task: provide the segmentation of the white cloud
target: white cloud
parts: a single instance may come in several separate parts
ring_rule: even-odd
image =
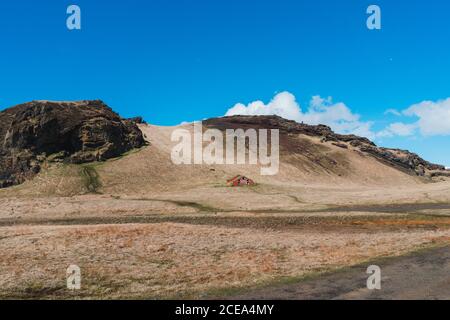
[[[288,92],[283,92],[276,95],[267,105],[263,102],[258,100],[250,103],[247,106],[241,103],[236,104],[236,105],[227,111],[226,116],[239,115],[277,115],[287,119],[294,120],[298,121],[301,117],[301,112],[300,107],[296,101],[295,96]]]
[[[396,122],[389,125],[388,127],[381,131],[376,134],[377,137],[386,137],[401,136],[403,137],[410,136],[414,135],[416,128],[417,130],[417,125],[415,124],[405,124],[400,122]]]
[[[247,105],[239,103],[227,111],[226,116],[239,115],[277,115],[290,120],[294,120],[298,122],[303,122],[314,125],[323,124],[330,126],[334,131],[345,134],[354,134],[373,138],[376,136],[371,130],[372,122],[366,122],[360,121],[360,116],[354,113],[343,103],[333,103],[332,97],[324,98],[319,96],[315,96],[311,99],[308,110],[304,112],[293,94],[286,92],[282,92],[275,95],[275,97],[267,104],[261,101],[254,101]]]
[[[397,111],[399,110],[394,109],[390,108],[392,109],[388,109],[383,113],[386,115],[392,114],[393,115],[397,116],[401,116],[401,112]]]
[[[418,117],[419,119],[416,124],[420,131],[422,135],[426,136],[443,135],[450,135],[450,97],[445,100],[441,100],[436,102],[430,101],[425,101],[418,104],[413,105],[407,109],[403,111],[404,115],[412,117]]]
[[[400,113],[395,110],[396,114],[397,112],[402,116],[419,119],[416,122],[407,124],[402,122],[393,123],[380,132],[377,133],[376,137],[386,137],[401,136],[403,137],[416,135],[418,132],[423,136],[443,136],[450,135],[450,98],[434,102],[432,101],[425,101],[411,106]],[[391,113],[389,110],[387,112]]]

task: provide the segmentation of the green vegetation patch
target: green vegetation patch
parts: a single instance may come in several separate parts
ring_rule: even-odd
[[[99,190],[102,186],[101,182],[100,181],[100,177],[94,166],[90,165],[86,165],[81,167],[81,175],[83,179],[84,184],[89,193],[100,193]]]

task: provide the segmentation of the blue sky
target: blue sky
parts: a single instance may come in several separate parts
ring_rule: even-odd
[[[450,100],[445,101],[450,95],[450,26],[448,22],[450,2],[439,0],[407,0],[385,1],[348,0],[344,1],[326,0],[305,1],[299,0],[150,0],[107,1],[103,0],[17,0],[0,2],[0,109],[34,99],[64,100],[101,99],[125,117],[142,115],[149,123],[167,125],[223,115],[239,102],[246,106],[253,101],[262,100],[261,108],[275,106],[284,109],[284,100],[275,98],[281,105],[269,103],[278,92],[295,98],[302,111],[299,117],[326,121],[346,132],[365,129],[379,145],[409,149],[432,161],[450,165]],[[382,11],[382,30],[371,31],[366,28],[366,9],[371,4],[378,4]],[[72,4],[80,5],[82,15],[82,30],[70,31],[66,28],[66,8]],[[327,109],[350,113],[342,119],[337,115],[331,120]]]

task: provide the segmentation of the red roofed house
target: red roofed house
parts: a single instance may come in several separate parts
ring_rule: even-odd
[[[238,175],[233,178],[229,180],[227,180],[227,185],[231,187],[246,186],[250,186],[255,185],[255,182],[252,180],[244,176]]]

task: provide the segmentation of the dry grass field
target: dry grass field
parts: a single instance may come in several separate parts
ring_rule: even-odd
[[[0,247],[2,254],[0,261],[2,298],[184,298],[205,298],[209,294],[241,287],[257,286],[290,278],[300,278],[310,273],[319,272],[354,264],[376,257],[402,254],[421,247],[450,242],[450,217],[432,222],[421,220],[409,221],[406,227],[397,220],[390,221],[373,219],[352,220],[347,222],[356,226],[338,231],[338,226],[330,222],[325,223],[330,230],[322,231],[316,226],[307,231],[307,224],[296,230],[287,224],[270,228],[270,224],[254,227],[236,227],[213,224],[169,223],[67,226],[37,226],[3,227]],[[82,290],[73,295],[65,288],[66,268],[73,263],[81,267],[82,273]],[[319,218],[315,223],[321,223]]]

